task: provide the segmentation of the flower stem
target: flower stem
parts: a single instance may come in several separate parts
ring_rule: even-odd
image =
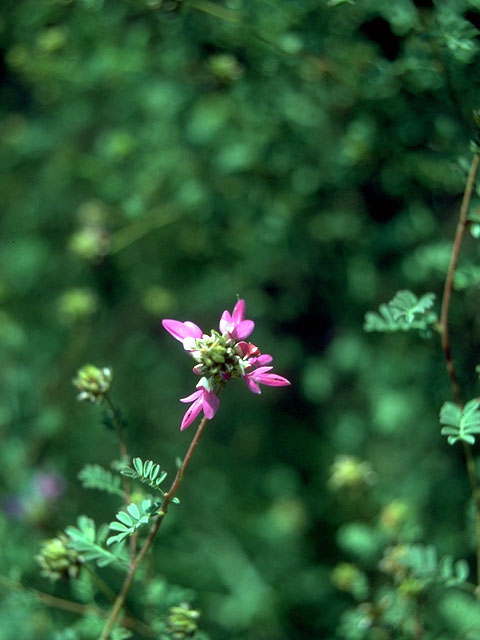
[[[440,321],[441,339],[442,348],[444,353],[447,371],[450,378],[453,394],[457,403],[461,408],[463,405],[460,390],[451,352],[451,346],[449,336],[448,319],[451,296],[453,288],[453,280],[467,223],[467,216],[477,172],[479,165],[480,156],[476,153],[473,157],[462,201],[453,247],[450,262],[444,287]]]
[[[116,434],[118,438],[121,457],[126,463],[129,457],[128,452],[123,434],[123,430],[119,414],[108,393],[107,392],[105,399],[111,412]],[[131,499],[130,482],[126,476],[122,476],[122,484],[125,497],[125,501],[127,505],[131,503]],[[130,553],[130,564],[133,563],[137,547],[137,537],[136,532],[130,537],[129,543]]]
[[[467,216],[480,161],[480,154],[474,154],[470,168],[463,196],[449,267],[445,281],[440,321],[441,343],[444,354],[447,372],[449,376],[454,397],[458,406],[462,409],[463,405],[462,397],[455,368],[452,357],[448,323],[448,319],[454,276],[467,223]],[[463,444],[467,471],[471,487],[476,514],[476,531],[477,547],[476,551],[477,569],[477,584],[480,584],[480,488],[475,467],[475,463],[471,445],[465,442]]]
[[[182,463],[175,477],[169,490],[165,495],[157,517],[151,528],[143,545],[136,556],[134,561],[130,566],[121,589],[116,599],[106,624],[98,640],[108,640],[124,604],[125,599],[129,591],[136,573],[140,565],[151,546],[170,505],[179,487],[186,469],[207,423],[205,416],[200,423],[187,451]]]
[[[121,457],[127,460],[129,456],[123,435],[122,427],[120,418],[117,410],[108,394],[104,396],[110,411],[111,411],[116,434],[118,438],[119,442]]]

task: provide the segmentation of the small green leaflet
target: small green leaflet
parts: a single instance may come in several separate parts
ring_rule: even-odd
[[[415,319],[416,315],[420,315],[425,314],[426,311],[432,307],[435,299],[435,294],[431,293],[426,293],[419,300],[410,290],[402,290],[397,293],[389,304],[394,320],[405,319],[408,323],[412,323]]]
[[[440,413],[440,422],[443,426],[440,433],[447,436],[448,443],[452,445],[461,440],[471,445],[475,442],[474,434],[480,433],[480,399],[472,399],[462,409],[453,402],[445,402],[442,407]]]
[[[121,482],[119,477],[114,475],[108,470],[97,464],[87,464],[81,470],[78,475],[83,487],[86,488],[95,489],[118,495],[123,497],[123,492],[121,488]]]
[[[116,514],[116,520],[109,524],[110,530],[120,532],[115,535],[111,536],[106,540],[106,544],[109,545],[123,541],[127,537],[133,535],[137,530],[145,524],[147,524],[157,507],[149,498],[142,501],[140,506],[133,503],[128,506],[125,511],[121,511]]]
[[[117,555],[105,549],[101,545],[101,536],[98,537],[94,521],[86,516],[82,515],[78,517],[77,527],[71,525],[66,528],[65,532],[69,538],[69,546],[80,553],[86,561],[94,560],[100,568],[114,562],[123,561]]]
[[[160,465],[150,460],[142,461],[140,457],[135,457],[132,461],[133,467],[126,467],[121,470],[122,475],[137,479],[144,483],[148,484],[150,487],[159,491],[164,495],[164,491],[160,488],[160,484],[164,481],[167,475],[165,471],[161,472]]]
[[[439,559],[436,548],[431,545],[416,544],[408,545],[405,557],[399,559],[399,563],[409,569],[414,576],[426,582],[437,582],[442,583],[447,587],[454,586],[466,581],[469,575],[469,567],[467,562],[463,559],[455,561],[452,556],[447,555]]]
[[[431,293],[427,293],[419,298],[412,292],[408,290],[403,290],[396,293],[393,299],[387,304],[380,305],[379,312],[367,312],[365,316],[364,331],[379,331],[384,332],[403,331],[407,331],[411,329],[428,330],[437,320],[437,316],[434,312],[430,310],[433,305],[435,298],[435,294]]]

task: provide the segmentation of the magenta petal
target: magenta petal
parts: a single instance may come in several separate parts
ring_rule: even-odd
[[[244,320],[238,323],[237,323],[235,328],[233,334],[235,338],[240,340],[249,336],[253,331],[255,326],[253,320]]]
[[[263,354],[255,358],[255,364],[264,365],[268,364],[268,363],[272,362],[273,358],[271,355],[267,354]]]
[[[265,374],[273,368],[272,366],[262,366],[249,373],[250,376],[256,379],[264,374]]]
[[[233,330],[234,326],[233,320],[230,314],[227,310],[225,310],[222,315],[219,324],[219,329],[221,333],[230,332]]]
[[[219,404],[219,399],[214,392],[205,392],[203,395],[203,410],[204,414],[207,419],[212,419],[217,411]]]
[[[292,383],[285,378],[279,375],[272,373],[266,373],[255,377],[255,380],[260,383],[264,384],[268,386],[288,386]]]
[[[261,390],[257,383],[254,381],[250,375],[246,375],[244,378],[246,384],[249,390],[253,393],[257,394],[261,394]]]
[[[203,394],[203,390],[201,389],[194,392],[188,396],[180,399],[180,402],[185,403],[193,402]]]
[[[235,346],[236,351],[243,357],[248,353],[249,347],[248,343],[247,343],[243,341],[239,341]]]
[[[196,418],[202,409],[202,399],[198,398],[187,410],[184,416],[180,427],[181,431],[185,430]]]
[[[200,338],[203,336],[203,332],[201,328],[197,325],[194,323],[190,321],[183,322],[187,332],[185,337]]]
[[[176,339],[182,342],[186,337],[197,338],[201,338],[203,334],[202,330],[197,325],[190,321],[182,322],[171,319],[164,319],[162,322],[163,327]]]
[[[233,310],[232,317],[233,323],[237,325],[243,321],[245,317],[245,303],[243,299],[240,299],[235,305]]]

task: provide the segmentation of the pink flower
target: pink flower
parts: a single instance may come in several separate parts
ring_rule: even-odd
[[[184,430],[194,421],[201,411],[207,419],[212,419],[217,411],[219,404],[219,399],[215,393],[209,389],[209,382],[203,377],[197,385],[198,390],[186,397],[181,399],[180,402],[187,403],[191,402],[192,404],[187,410],[183,418],[181,425],[181,430]]]
[[[268,373],[274,367],[268,366],[261,366],[256,369],[245,374],[244,379],[249,390],[254,393],[259,394],[262,392],[258,385],[259,383],[270,386],[288,386],[292,383],[285,378],[274,373]]]
[[[163,327],[177,340],[181,342],[184,348],[197,364],[193,368],[194,373],[201,376],[196,391],[180,401],[186,403],[191,403],[184,415],[181,425],[181,430],[186,429],[202,411],[205,419],[212,419],[218,410],[219,404],[218,394],[229,380],[243,378],[249,390],[257,394],[262,393],[259,384],[270,386],[287,386],[291,384],[286,378],[271,372],[273,366],[269,366],[273,359],[271,355],[262,353],[256,345],[244,340],[254,330],[254,322],[245,318],[245,302],[241,299],[236,303],[232,312],[224,311],[219,322],[219,331],[212,330],[210,334],[204,334],[197,325],[190,321],[182,322],[171,319],[162,320]]]
[[[254,321],[245,319],[245,303],[243,299],[240,299],[235,305],[231,315],[226,309],[222,315],[220,320],[219,327],[221,333],[228,333],[232,339],[242,340],[251,334],[254,328]]]

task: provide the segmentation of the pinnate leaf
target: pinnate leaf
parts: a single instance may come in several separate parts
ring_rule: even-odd
[[[387,304],[380,305],[378,312],[367,312],[365,316],[364,331],[392,332],[397,331],[407,331],[412,329],[416,329],[422,331],[428,331],[437,320],[437,315],[431,310],[436,296],[432,293],[426,293],[420,299],[412,292],[408,290],[403,290],[396,293],[393,299]]]
[[[121,488],[121,481],[119,477],[114,475],[108,470],[97,464],[86,464],[79,473],[78,476],[84,488],[95,489],[118,495],[123,496],[123,492]]]
[[[461,440],[473,446],[475,439],[474,434],[480,433],[480,403],[479,399],[473,399],[466,403],[463,409],[451,402],[445,402],[442,407],[440,413],[440,422],[443,426],[440,433],[447,436],[448,443],[452,445]]]
[[[86,516],[80,515],[77,521],[77,526],[68,526],[65,531],[69,539],[69,546],[79,552],[86,561],[95,561],[98,566],[102,567],[118,561],[123,562],[122,558],[117,554],[111,552],[103,548],[100,543],[101,536],[97,534],[94,521]]]
[[[158,505],[148,499],[142,501],[140,506],[132,503],[128,506],[126,511],[122,510],[116,514],[116,520],[109,524],[109,529],[118,533],[109,537],[106,542],[107,545],[121,542],[127,537],[131,536],[141,527],[149,521],[152,516],[156,511]]]

